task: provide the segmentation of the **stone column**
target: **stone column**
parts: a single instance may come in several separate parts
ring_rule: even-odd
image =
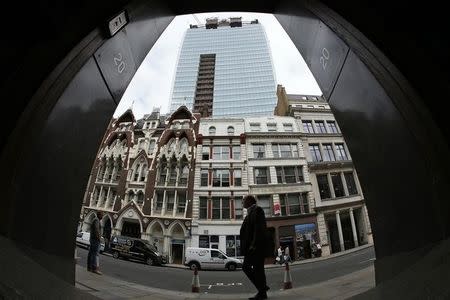
[[[168,262],[171,263],[171,258],[170,247],[170,243],[171,237],[167,235],[164,236],[163,252],[168,258]]]
[[[327,178],[328,182],[331,195],[331,198],[336,198],[333,184],[331,178],[331,174],[329,173],[327,173]]]
[[[116,177],[117,169],[117,165],[116,162],[113,166],[113,169],[111,174],[111,178],[110,182],[114,182],[114,178]]]
[[[99,207],[100,203],[101,200],[102,202],[103,196],[103,186],[101,186],[98,199],[96,206],[97,207]]]
[[[343,251],[345,250],[343,236],[342,228],[340,218],[340,214],[339,210],[337,211],[336,212],[336,220],[338,229],[339,239],[341,251]]]
[[[350,196],[348,189],[348,188],[345,177],[343,172],[338,173],[340,174],[343,185],[344,191],[345,196]]]
[[[350,208],[349,210],[351,223],[353,236],[354,239],[355,247],[358,247],[359,245],[358,241],[356,228],[355,223],[353,211],[353,208]]]
[[[106,197],[106,199],[103,204],[103,208],[104,207],[106,208],[108,203],[110,202],[110,195],[111,189],[109,186],[108,191]]]

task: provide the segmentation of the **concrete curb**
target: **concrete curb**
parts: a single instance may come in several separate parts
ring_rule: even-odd
[[[289,264],[292,266],[313,263],[323,261],[334,258],[346,255],[363,250],[367,248],[373,247],[373,244],[369,244],[351,249],[333,254],[324,257],[314,258],[299,261],[295,261]],[[166,264],[164,265],[165,267],[174,268],[185,269],[189,269],[188,267],[183,265],[170,264]],[[283,265],[275,264],[269,264],[265,265],[265,269],[279,268],[284,266]]]
[[[373,247],[373,244],[369,244],[351,249],[333,254],[324,257],[314,258],[299,261],[295,261],[289,264],[291,265],[291,266],[303,264],[315,263],[316,262],[323,261],[334,258],[347,255],[356,252],[372,247]],[[272,268],[276,268],[281,266],[283,265],[275,264],[271,265],[265,265],[265,269]]]

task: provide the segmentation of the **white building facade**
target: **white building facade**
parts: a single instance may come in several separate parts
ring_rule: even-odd
[[[246,163],[247,157],[246,145],[243,140],[244,128],[244,120],[237,118],[202,118],[200,122],[196,158],[193,203],[192,238],[191,243],[192,247],[208,247],[220,249],[230,256],[240,256],[240,246],[239,233],[243,218],[242,197],[248,193],[248,185]]]
[[[279,100],[276,113],[284,111],[295,118],[302,133],[302,141],[310,173],[310,178],[313,188],[317,217],[317,221],[323,255],[347,250],[361,245],[373,243],[371,229],[362,189],[346,143],[329,105],[321,96],[289,95],[284,92],[284,88],[278,87]]]
[[[280,246],[284,249],[288,246],[294,259],[303,252],[304,245],[318,242],[317,227],[313,190],[310,180],[307,161],[301,139],[301,131],[295,119],[291,117],[277,117],[251,118],[245,118],[245,130],[248,162],[249,192],[257,197],[259,206],[264,209],[269,231],[272,235],[276,247]]]

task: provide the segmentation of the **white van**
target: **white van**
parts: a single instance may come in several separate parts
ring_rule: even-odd
[[[83,247],[89,249],[90,243],[90,232],[79,232],[76,237],[76,243],[78,246]],[[101,237],[100,250],[99,252],[102,253],[104,252],[105,246],[105,242],[104,237]]]
[[[202,248],[188,247],[186,250],[185,261],[185,265],[189,266],[189,268],[193,270],[196,266],[199,269],[227,269],[231,271],[235,270],[242,267],[242,260],[235,258],[229,257],[221,251],[217,249],[209,248]]]

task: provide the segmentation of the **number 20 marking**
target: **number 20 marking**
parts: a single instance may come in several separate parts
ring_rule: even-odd
[[[117,71],[120,73],[122,73],[123,72],[125,68],[125,64],[123,60],[121,59],[123,58],[121,53],[119,51],[117,58],[115,55],[114,60],[114,62],[117,67]]]
[[[322,57],[321,55],[320,60],[323,70],[326,70],[326,68],[328,61],[330,57],[330,53],[329,52],[326,48],[323,48],[322,51]]]

